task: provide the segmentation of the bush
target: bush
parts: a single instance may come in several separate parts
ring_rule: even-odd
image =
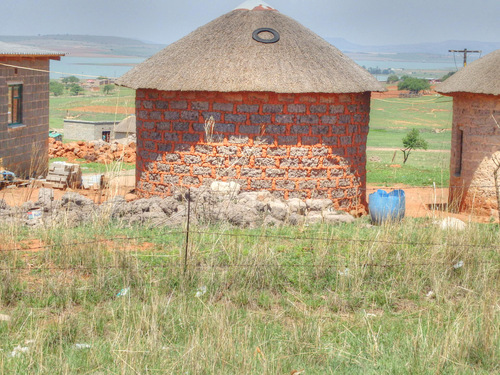
[[[418,93],[419,91],[426,90],[430,90],[430,84],[427,80],[423,79],[413,78],[415,77],[404,76],[400,82],[398,84],[398,90],[407,90]]]

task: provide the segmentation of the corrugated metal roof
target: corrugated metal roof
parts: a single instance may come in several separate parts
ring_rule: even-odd
[[[31,56],[35,55],[40,56],[64,56],[64,53],[53,51],[46,50],[34,47],[16,44],[6,43],[0,41],[0,56],[4,55],[12,56],[27,55]]]

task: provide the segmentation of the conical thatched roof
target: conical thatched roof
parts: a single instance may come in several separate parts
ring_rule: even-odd
[[[216,19],[162,50],[121,77],[116,83],[133,88],[154,89],[169,91],[216,91],[223,92],[246,91],[266,91],[282,93],[304,93],[308,92],[337,93],[354,93],[370,91],[385,91],[380,83],[369,73],[337,49],[301,24],[273,9],[267,4],[253,0]],[[271,28],[279,33],[279,41],[272,43],[264,43],[253,39],[253,33],[260,28]],[[273,38],[272,32],[262,32],[257,36],[263,39]]]
[[[436,86],[436,91],[443,94],[449,94],[461,92],[483,94],[500,95],[500,49],[499,49],[471,63],[453,75],[444,82]]]
[[[122,120],[119,124],[116,125],[114,129],[115,133],[117,132],[122,133],[128,133],[135,134],[136,132],[136,117],[135,115],[131,115]]]

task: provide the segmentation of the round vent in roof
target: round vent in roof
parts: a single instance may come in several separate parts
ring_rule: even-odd
[[[271,28],[259,28],[254,31],[252,35],[252,38],[257,41],[263,43],[275,43],[279,41],[280,37],[279,33],[275,30]],[[262,33],[271,33],[273,37],[269,39],[265,38],[263,38],[259,35]]]

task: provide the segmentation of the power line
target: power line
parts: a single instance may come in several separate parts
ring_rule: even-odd
[[[466,49],[460,50],[449,50],[449,52],[458,53],[463,53],[464,57],[463,62],[463,66],[466,67],[467,65],[467,54],[472,53],[480,53],[481,55],[482,51],[480,50],[469,50],[465,48]]]

